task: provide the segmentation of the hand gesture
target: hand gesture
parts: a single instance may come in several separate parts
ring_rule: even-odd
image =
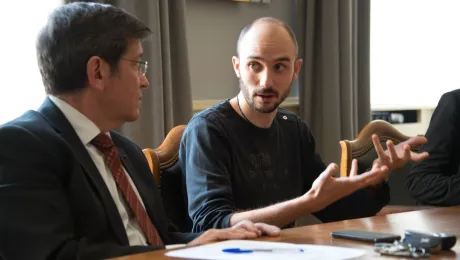
[[[427,142],[426,138],[422,136],[413,137],[404,142],[400,143],[395,146],[391,140],[386,141],[387,149],[385,152],[380,142],[378,136],[374,134],[371,138],[378,156],[374,163],[380,166],[386,165],[390,170],[396,169],[402,167],[410,161],[414,161],[418,162],[426,159],[429,155],[427,152],[419,153],[414,152],[410,150],[412,147],[421,145]]]
[[[381,166],[375,163],[371,170],[362,174],[358,175],[358,167],[357,160],[353,159],[349,176],[345,177],[333,177],[334,172],[338,171],[338,166],[332,162],[321,175],[313,182],[312,187],[304,196],[304,199],[311,202],[310,206],[313,213],[318,211],[338,200],[362,188],[378,184],[386,178],[388,170],[389,170],[387,166]]]

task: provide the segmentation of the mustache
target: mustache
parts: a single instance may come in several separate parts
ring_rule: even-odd
[[[275,90],[271,88],[264,88],[260,90],[255,90],[254,92],[254,96],[257,95],[272,94],[276,97],[278,97],[279,93]]]

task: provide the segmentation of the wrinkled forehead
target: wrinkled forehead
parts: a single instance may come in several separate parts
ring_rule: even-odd
[[[286,30],[279,26],[273,25],[269,26],[258,26],[249,30],[240,43],[239,50],[240,59],[246,59],[249,57],[262,57],[266,60],[274,60],[280,57],[288,57],[292,60],[294,60],[296,54],[295,45]]]

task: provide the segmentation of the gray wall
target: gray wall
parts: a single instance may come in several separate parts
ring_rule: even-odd
[[[233,2],[232,0],[186,0],[186,25],[190,68],[192,91],[193,100],[220,99],[232,97],[238,93],[238,82],[232,68],[231,58],[236,52],[236,43],[239,33],[244,26],[259,17],[268,16],[274,17],[282,20],[291,25],[293,24],[294,19],[294,0],[272,0],[270,4]],[[296,94],[295,86],[291,94]]]

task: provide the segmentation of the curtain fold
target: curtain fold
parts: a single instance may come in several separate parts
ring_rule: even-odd
[[[370,95],[370,0],[296,0],[298,24],[296,25],[299,44],[299,55],[304,61],[304,65],[299,77],[299,91],[300,117],[308,123],[316,139],[318,150],[326,163],[340,161],[340,150],[339,141],[345,139],[353,139],[362,127],[371,120]]]
[[[169,131],[175,126],[188,123],[192,115],[192,103],[186,34],[185,9],[185,0],[138,0],[134,1],[128,0],[117,0],[115,5],[133,14],[149,26],[153,33],[153,37],[143,45],[144,49],[144,59],[149,62],[147,77],[150,82],[150,88],[143,91],[143,101],[140,118],[136,122],[128,123],[121,128],[121,132],[130,138],[142,148],[154,148],[160,145]]]

